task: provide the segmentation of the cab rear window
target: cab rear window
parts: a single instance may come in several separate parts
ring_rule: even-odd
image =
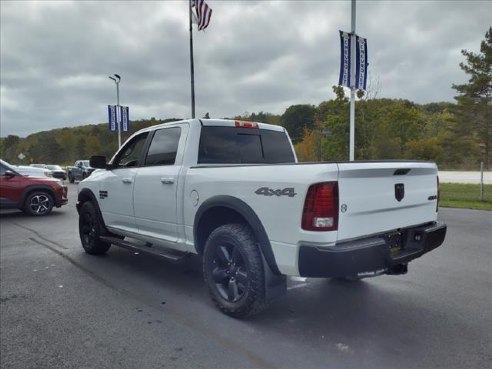
[[[272,130],[249,128],[225,127],[203,126],[201,132],[198,159],[198,164],[232,164],[285,163],[293,163],[295,160],[290,143],[285,133]]]

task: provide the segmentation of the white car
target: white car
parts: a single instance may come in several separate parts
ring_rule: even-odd
[[[43,168],[28,166],[13,166],[16,171],[23,175],[34,177],[52,177],[52,175],[51,170],[47,169],[48,168]]]

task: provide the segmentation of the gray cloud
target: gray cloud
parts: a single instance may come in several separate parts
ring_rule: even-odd
[[[1,3],[1,76],[0,135],[16,134],[24,136],[41,130],[106,121],[106,105],[115,103],[115,85],[107,76],[114,73],[121,74],[121,104],[130,106],[131,119],[179,117],[190,117],[190,106],[188,9],[185,1],[44,1],[40,2],[6,1]],[[231,116],[245,112],[265,111],[280,114],[291,104],[302,103],[316,104],[333,97],[331,86],[338,82],[339,56],[338,29],[350,31],[350,2],[306,1],[229,1],[207,0],[214,12],[211,24],[205,32],[194,32],[197,117],[208,111],[214,117]],[[465,82],[466,76],[459,68],[462,48],[478,51],[480,42],[491,23],[492,3],[485,1],[358,1],[357,6],[357,32],[368,39],[370,78],[380,82],[379,97],[405,98],[421,103],[437,101],[452,101],[454,94],[450,84]]]

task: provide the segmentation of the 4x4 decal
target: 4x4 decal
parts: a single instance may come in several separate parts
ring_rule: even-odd
[[[267,187],[262,187],[258,189],[254,192],[258,195],[262,195],[270,197],[271,196],[278,196],[278,197],[282,196],[286,196],[293,197],[297,195],[297,193],[295,193],[295,188],[289,187],[290,188],[278,189],[271,189]]]

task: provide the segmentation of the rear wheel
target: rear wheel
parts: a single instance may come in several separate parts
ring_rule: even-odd
[[[51,212],[54,205],[54,201],[52,196],[48,193],[43,191],[35,191],[27,196],[24,206],[24,211],[31,215],[36,216],[42,216],[47,215]]]
[[[228,224],[219,227],[212,232],[205,245],[203,260],[203,269],[205,281],[212,299],[222,312],[233,317],[240,318],[258,313],[267,307],[265,284],[265,276],[262,257],[254,236],[248,226],[241,224]]]
[[[69,174],[68,177],[70,183],[74,183],[74,179],[72,175]]]
[[[86,201],[81,208],[79,218],[79,233],[82,245],[84,249],[88,254],[99,255],[107,252],[111,245],[110,243],[104,242],[100,239],[104,229],[102,220],[95,206],[91,201]]]

